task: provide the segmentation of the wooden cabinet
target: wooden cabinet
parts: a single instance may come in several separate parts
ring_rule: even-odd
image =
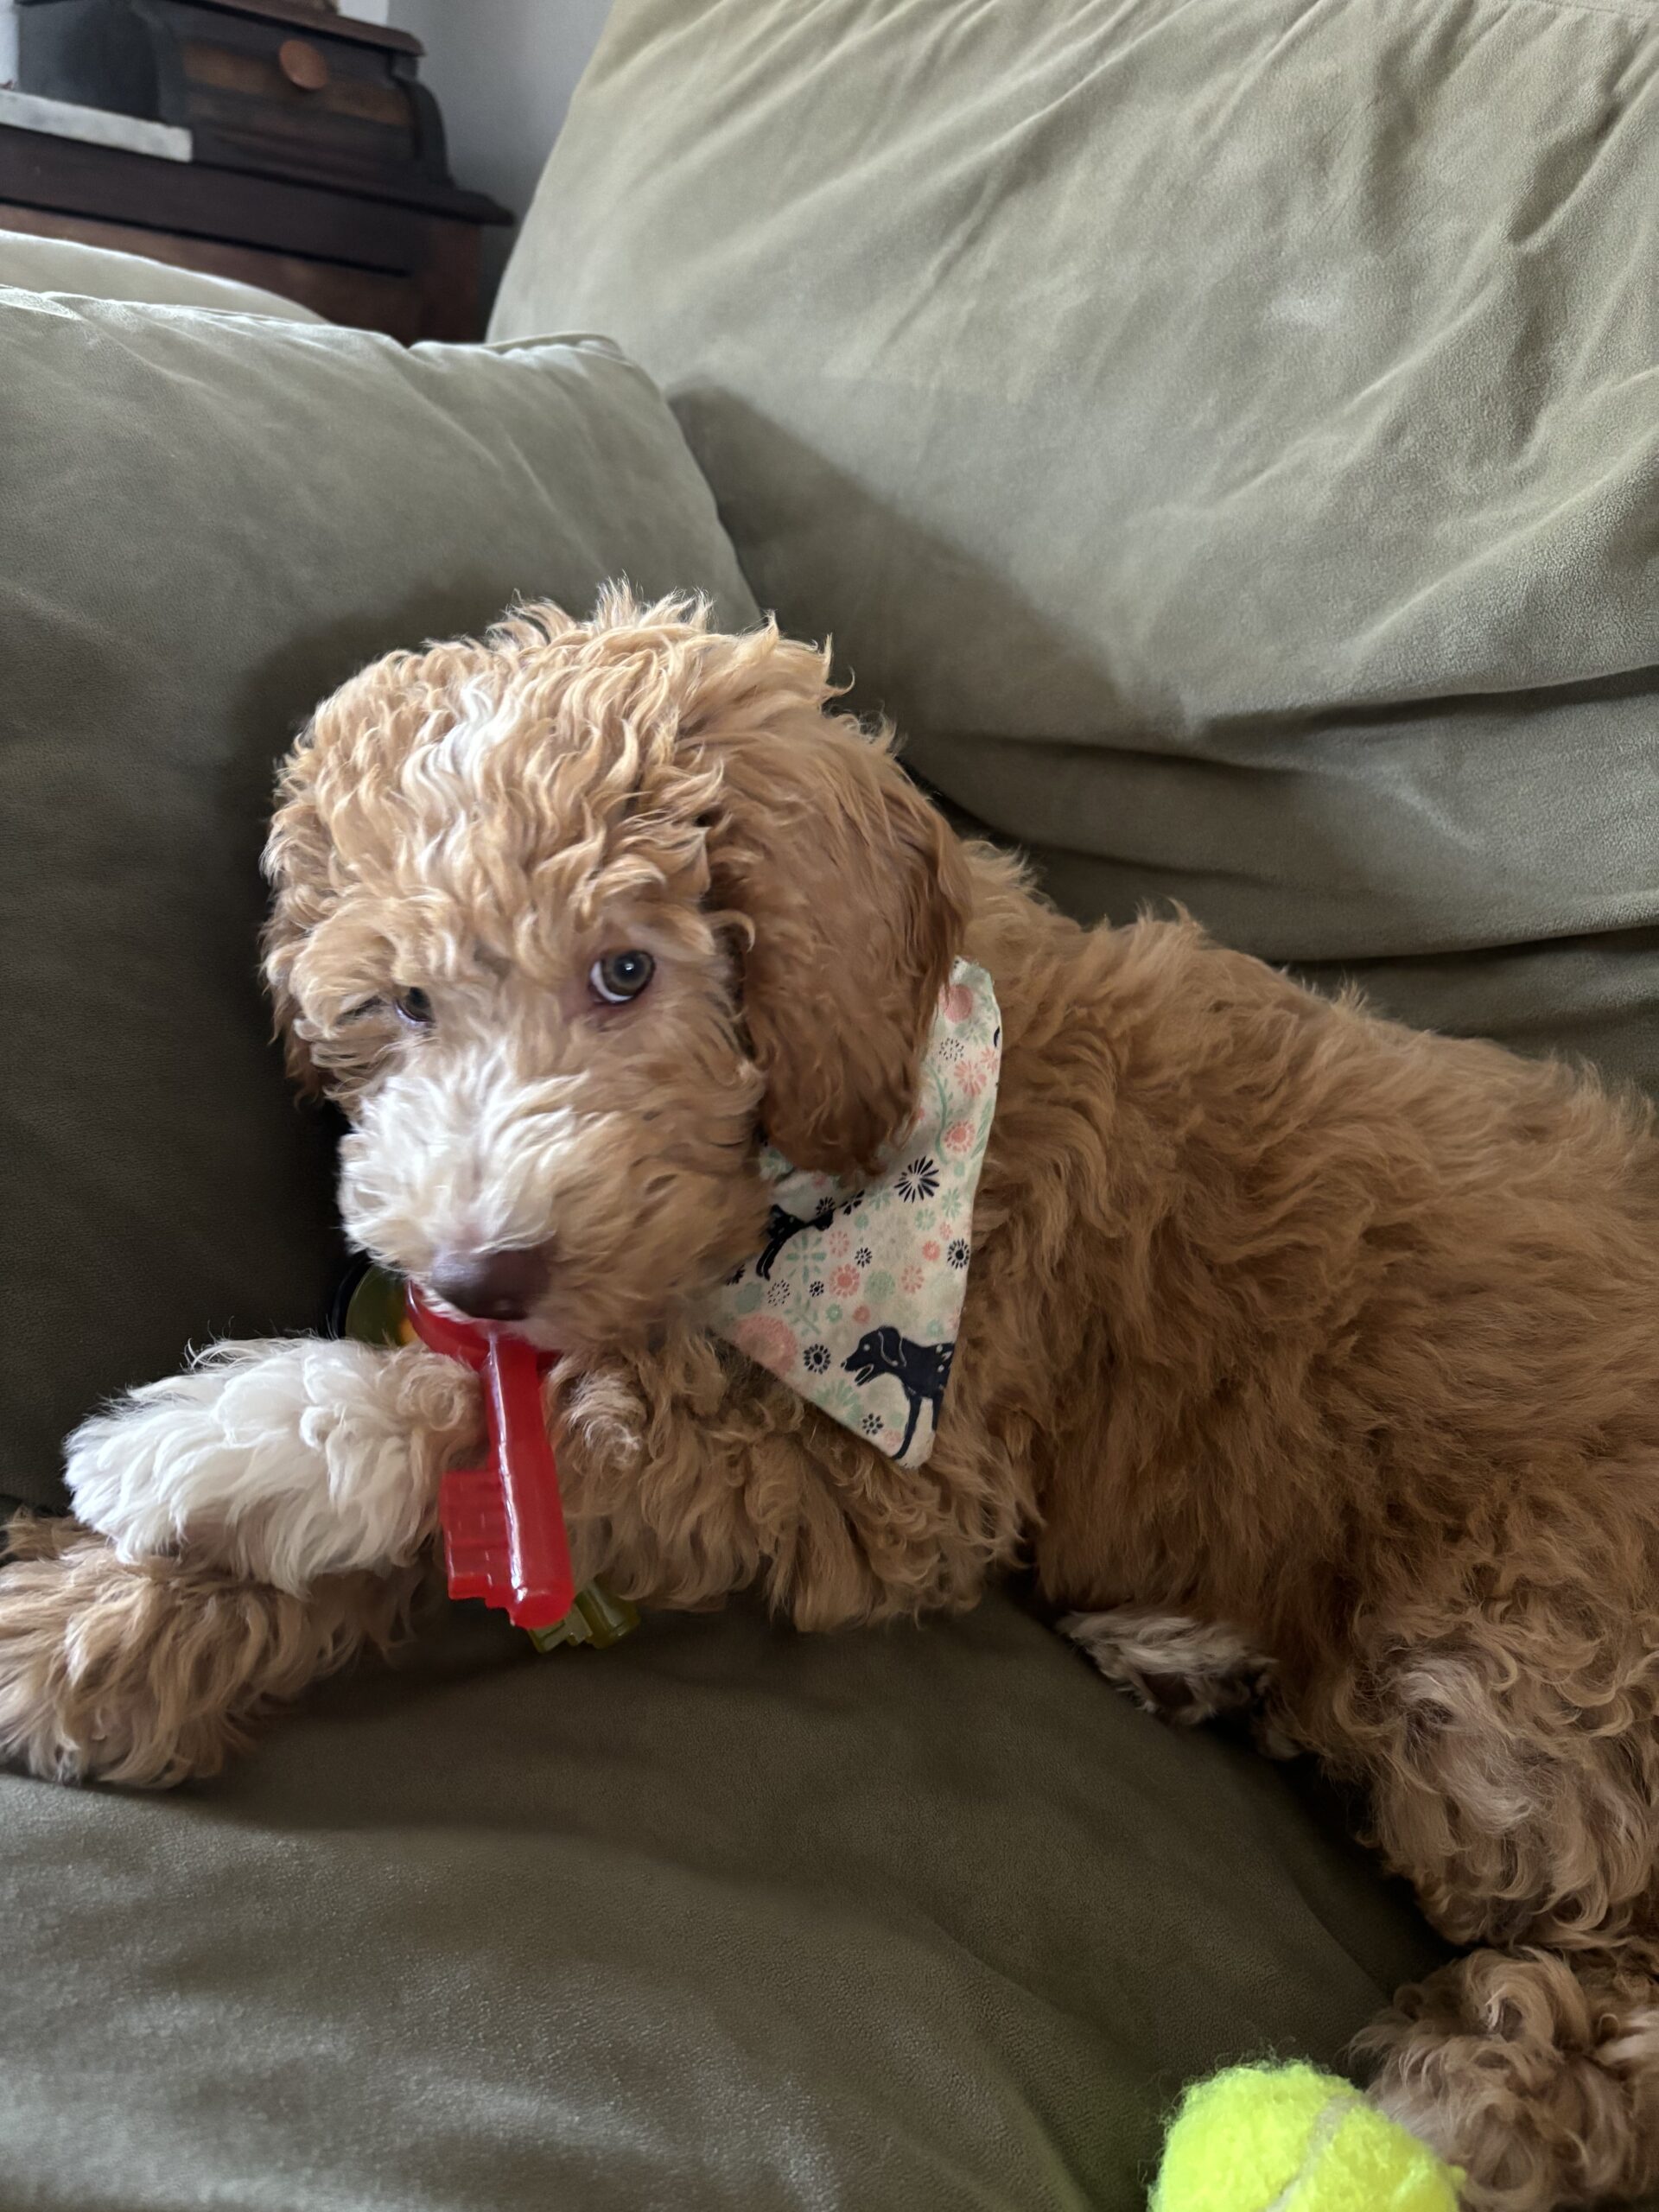
[[[449,179],[438,107],[417,75],[420,43],[405,32],[337,16],[307,0],[19,0],[19,89],[27,92],[188,130],[194,157],[186,162],[22,129],[0,126],[0,226],[111,245],[266,286],[342,322],[385,330],[399,338],[470,339],[480,334],[479,228],[511,219],[505,210]]]

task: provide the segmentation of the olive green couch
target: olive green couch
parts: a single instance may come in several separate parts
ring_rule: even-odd
[[[1655,841],[1659,409],[1659,25],[1643,0],[620,0],[510,266],[488,348],[398,348],[111,268],[1,257],[0,343],[0,1218],[6,1224],[0,1491],[54,1507],[61,1430],[107,1391],[173,1364],[194,1338],[314,1325],[341,1258],[328,1217],[328,1126],[289,1103],[254,979],[258,825],[272,762],[312,698],[371,652],[486,618],[513,590],[581,600],[613,570],[835,639],[859,702],[899,716],[917,767],[954,807],[1032,848],[1056,897],[1090,918],[1173,898],[1239,944],[1328,979],[1355,973],[1392,1009],[1659,1083],[1659,872]],[[398,1668],[328,1686],[224,1778],[153,1799],[0,1777],[0,2212],[1129,2212],[1141,2204],[1163,2114],[1181,2082],[1229,2058],[1271,2051],[1325,2062],[1437,1944],[1309,1777],[1131,1711],[1038,1623],[1016,1587],[951,1623],[806,1640],[755,1612],[652,1619],[614,1650],[538,1656],[499,1622],[459,1608]]]

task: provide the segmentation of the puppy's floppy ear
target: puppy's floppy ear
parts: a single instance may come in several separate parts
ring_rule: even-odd
[[[289,1075],[303,1091],[316,1095],[322,1088],[321,1074],[296,1027],[298,1010],[291,983],[294,963],[304,939],[330,906],[329,842],[315,793],[315,725],[302,734],[283,765],[277,787],[277,802],[264,849],[263,868],[275,895],[263,938],[264,971]]]
[[[779,638],[772,626],[742,639],[713,639],[681,723],[683,739],[721,773],[708,843],[714,904],[741,918],[743,1009],[751,1046],[767,1085],[762,1113],[769,1140],[797,1166],[842,1175],[868,1169],[883,1146],[899,1135],[917,1101],[920,1062],[967,921],[969,894],[966,866],[954,834],[893,763],[889,733],[868,736],[852,718],[823,711],[831,693],[823,655]]]
[[[391,653],[365,666],[322,702],[282,765],[263,865],[275,896],[264,938],[264,969],[290,1074],[308,1091],[325,1087],[305,1035],[294,976],[307,941],[338,904],[344,859],[339,841],[354,808],[369,816],[395,782],[412,741],[458,684],[487,664],[491,648],[464,638],[429,646],[421,653]],[[533,648],[572,626],[557,607],[547,604],[517,609],[493,635],[498,645]]]

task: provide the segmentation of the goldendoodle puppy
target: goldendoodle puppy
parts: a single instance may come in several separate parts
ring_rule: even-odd
[[[1175,1718],[1264,1698],[1269,1742],[1308,1750],[1364,1796],[1375,1842],[1466,1956],[1414,1991],[1368,2037],[1380,2101],[1471,2170],[1470,2203],[1517,2212],[1629,2191],[1659,2177],[1659,1156],[1649,1114],[1562,1068],[1416,1034],[1314,995],[1179,921],[1085,931],[1043,906],[1007,858],[959,842],[874,741],[831,710],[823,656],[776,634],[716,635],[697,608],[607,594],[591,623],[540,607],[491,635],[378,663],[324,705],[286,766],[270,846],[270,976],[296,1070],[345,1106],[341,1205],[354,1237],[450,1303],[564,1351],[549,1385],[578,1568],[652,1605],[701,1606],[753,1584],[804,1629],[963,1605],[1020,1560],[1108,1675]],[[431,1536],[439,1475],[478,1440],[473,1377],[425,1350],[297,1341],[232,1345],[87,1424],[68,1447],[78,1523],[26,1526],[0,1584],[0,1751],[43,1774],[159,1783],[214,1766],[260,1707],[398,1629]],[[766,1290],[836,1218],[835,1198],[780,1205],[768,1160],[855,1188],[905,1159],[928,1053],[965,957],[1001,1008],[994,1106],[970,1214],[929,1243],[967,1287],[950,1342],[908,1338],[882,1310],[873,1274],[816,1399],[748,1359],[707,1324],[710,1295],[762,1255]],[[863,1389],[899,1392],[891,1430],[836,1405]],[[905,1160],[900,1199],[935,1193],[931,1159]]]

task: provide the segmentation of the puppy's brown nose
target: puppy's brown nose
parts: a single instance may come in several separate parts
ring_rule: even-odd
[[[548,1286],[550,1269],[544,1248],[508,1248],[479,1252],[455,1252],[441,1255],[429,1276],[429,1287],[444,1302],[474,1319],[503,1322],[523,1320],[529,1314]]]

